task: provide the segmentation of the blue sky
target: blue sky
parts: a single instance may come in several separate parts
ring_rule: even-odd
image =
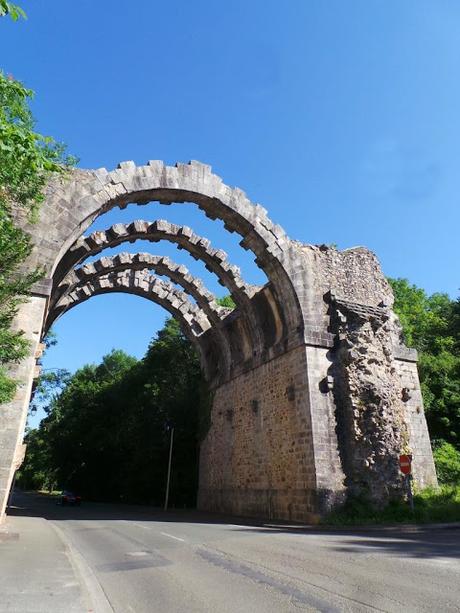
[[[387,275],[406,277],[429,292],[444,291],[455,297],[459,294],[460,152],[460,4],[443,0],[330,0],[324,3],[311,0],[232,0],[225,3],[206,0],[157,2],[145,0],[130,3],[105,0],[71,3],[54,0],[22,1],[29,19],[15,24],[3,19],[0,25],[0,66],[36,91],[33,109],[40,130],[66,143],[84,167],[114,167],[121,160],[163,159],[169,163],[197,159],[211,165],[226,183],[243,188],[254,202],[260,202],[291,237],[310,243],[337,243],[340,249],[363,244],[376,252]],[[88,361],[96,361],[114,346],[139,356],[166,315],[159,306],[128,295],[96,297],[63,317],[55,326],[60,342],[45,358],[45,367],[75,368]],[[254,282],[264,280],[251,259],[219,224],[205,219],[191,204],[166,207],[155,204],[112,212],[98,219],[94,227],[103,228],[121,220],[162,218],[189,225],[228,251],[233,262],[239,264],[245,277]],[[215,291],[216,280],[184,253],[161,243],[132,245],[128,249],[164,253],[186,264]]]

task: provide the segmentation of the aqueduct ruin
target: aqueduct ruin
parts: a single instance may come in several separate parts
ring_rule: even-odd
[[[37,223],[32,225],[18,215],[18,221],[33,237],[34,248],[27,267],[43,267],[45,274],[19,312],[15,326],[24,331],[32,346],[28,358],[11,369],[19,384],[15,399],[0,410],[0,511],[3,515],[14,472],[21,460],[23,431],[44,334],[54,320],[93,295],[110,292],[128,292],[158,303],[178,319],[184,332],[198,350],[211,396],[210,426],[200,448],[199,508],[217,511],[305,521],[341,502],[347,492],[365,494],[379,502],[401,491],[402,483],[398,467],[399,453],[412,452],[414,477],[421,486],[436,483],[436,478],[416,367],[416,352],[404,346],[398,321],[391,309],[393,295],[373,253],[362,247],[341,251],[325,246],[306,245],[287,237],[282,228],[271,222],[264,207],[252,204],[241,190],[228,187],[205,165],[195,162],[170,167],[154,160],[142,167],[126,161],[115,170],[75,170],[51,183]],[[162,204],[195,203],[209,218],[223,220],[226,230],[240,234],[242,247],[253,252],[257,263],[269,280],[262,288],[246,284],[227,256],[189,228],[159,220],[117,224],[103,232],[83,235],[98,215],[130,203],[145,204],[155,200]],[[236,304],[236,309],[220,308],[211,292],[184,267],[161,255],[121,253],[84,264],[85,259],[112,247],[141,239],[156,243],[165,239],[184,249],[215,273]],[[170,281],[160,280],[155,274],[168,277]]]

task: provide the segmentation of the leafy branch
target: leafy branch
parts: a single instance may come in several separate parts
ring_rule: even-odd
[[[0,17],[9,16],[13,21],[17,21],[20,18],[26,19],[27,18],[26,14],[22,8],[17,5],[7,1],[8,0],[0,0]]]

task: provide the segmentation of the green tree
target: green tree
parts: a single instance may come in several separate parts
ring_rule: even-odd
[[[110,475],[114,462],[111,451],[116,446],[116,442],[123,424],[116,420],[114,406],[117,398],[113,392],[117,384],[136,363],[135,359],[121,351],[115,350],[103,358],[101,365],[87,365],[77,371],[70,379],[62,393],[53,399],[48,410],[48,416],[41,424],[50,448],[50,458],[60,483],[65,487],[75,487],[82,491],[89,488],[85,493],[93,494],[96,487],[104,489],[104,484],[110,481],[105,471]]]
[[[23,463],[17,475],[17,481],[23,489],[31,489],[35,490],[46,489],[53,489],[56,482],[56,471],[53,466],[50,456],[50,446],[43,429],[29,429],[24,438],[24,442],[27,446],[27,461]]]
[[[433,352],[445,346],[449,348],[451,336],[451,328],[453,319],[454,303],[446,294],[436,293],[430,296],[422,289],[411,284],[405,279],[389,279],[395,298],[394,308],[400,320],[403,330],[406,343],[410,346],[416,348],[420,351],[426,351]]]
[[[442,441],[434,446],[434,451],[433,453],[439,482],[443,484],[460,484],[460,452],[452,444]]]
[[[26,457],[19,481],[21,485],[32,482],[41,483],[56,479],[60,486],[76,489],[87,498],[108,501],[120,500],[158,504],[163,501],[168,453],[169,435],[165,426],[172,421],[175,429],[175,440],[170,499],[174,505],[194,505],[197,485],[198,437],[198,421],[201,377],[199,360],[191,344],[182,333],[176,321],[169,319],[151,342],[144,359],[136,360],[120,351],[115,351],[104,357],[100,365],[88,365],[80,369],[69,379],[61,393],[48,395],[50,401],[46,418],[42,421],[37,434],[27,435],[33,450]]]
[[[394,308],[400,319],[406,343],[419,351],[419,371],[427,419],[431,438],[445,440],[460,449],[460,302],[451,300],[447,295],[438,293],[428,296],[424,290],[413,285],[404,279],[390,279],[395,297]]]
[[[8,364],[20,361],[26,353],[27,345],[21,332],[13,332],[10,328],[19,304],[28,294],[30,288],[40,277],[42,272],[38,270],[25,273],[20,266],[31,252],[31,244],[30,237],[14,224],[15,215],[23,216],[32,221],[36,215],[38,208],[44,197],[44,189],[52,173],[62,173],[74,160],[65,156],[63,146],[35,131],[33,118],[28,105],[34,93],[19,82],[0,73],[0,404],[12,398],[16,386],[8,376],[5,368]],[[12,5],[6,6],[3,2],[2,11],[12,10]]]

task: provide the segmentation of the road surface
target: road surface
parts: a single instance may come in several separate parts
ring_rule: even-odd
[[[191,512],[163,514],[144,507],[85,503],[81,508],[58,507],[53,501],[42,497],[20,494],[16,499],[12,523],[34,517],[39,531],[45,519],[65,544],[78,580],[89,594],[93,604],[82,606],[81,611],[128,613],[175,612],[219,613],[252,612],[274,613],[308,611],[334,612],[343,611],[363,612],[380,611],[407,613],[460,611],[460,529],[454,528],[355,531],[351,529],[341,532],[241,521]],[[69,610],[78,610],[80,599],[69,596]],[[21,563],[37,565],[33,555]]]

